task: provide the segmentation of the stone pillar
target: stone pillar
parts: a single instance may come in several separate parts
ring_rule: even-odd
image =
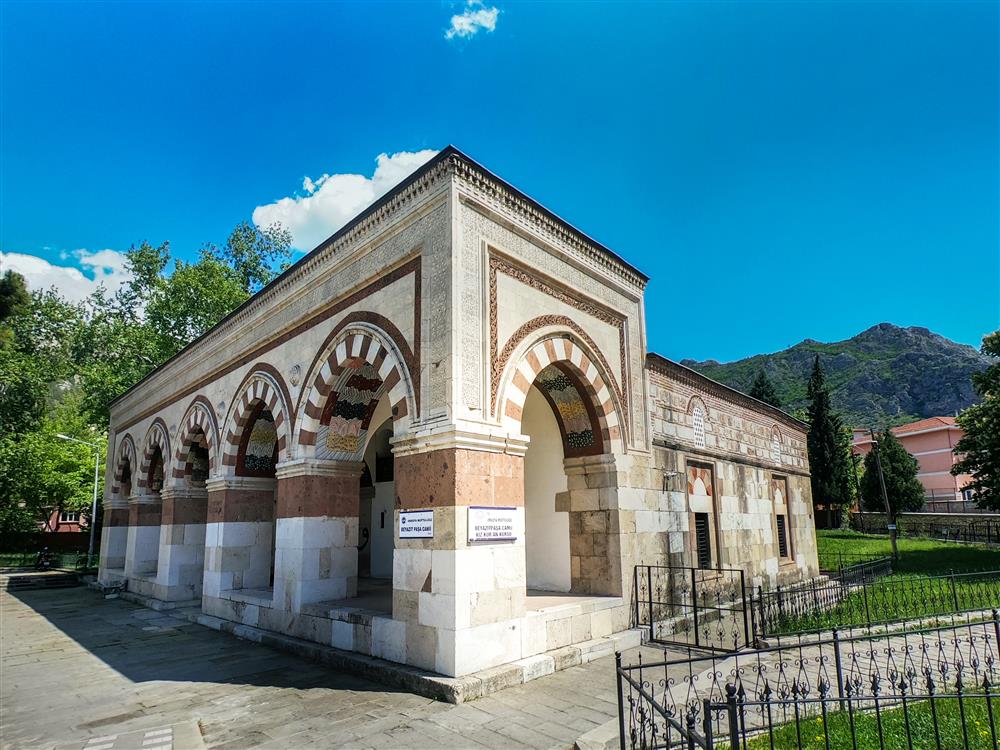
[[[160,554],[157,573],[157,582],[162,600],[185,601],[201,597],[204,566],[205,532],[207,513],[207,490],[203,487],[169,486],[162,490],[162,511],[160,531]]]
[[[270,478],[228,477],[211,479],[206,484],[208,502],[205,532],[203,596],[219,597],[220,592],[241,589],[269,589],[271,576],[275,494],[275,480]]]
[[[135,577],[140,578],[155,576],[159,554],[161,510],[161,496],[157,493],[139,493],[131,496],[128,500],[128,520],[127,547],[125,563],[125,575],[129,578]]]
[[[522,658],[522,627],[525,610],[526,582],[524,539],[523,458],[527,442],[479,437],[474,442],[452,439],[447,447],[423,449],[412,439],[397,444],[395,473],[397,509],[394,521],[393,619],[401,624],[400,633],[373,634],[373,650],[399,648],[405,652],[385,656],[454,677]],[[469,506],[513,507],[515,541],[470,542],[468,535]],[[433,509],[435,535],[429,539],[398,539],[399,510]]]
[[[125,498],[114,498],[105,501],[103,505],[104,510],[100,546],[99,579],[102,584],[114,584],[119,582],[124,575],[129,529],[129,505]]]
[[[623,585],[622,554],[622,532],[619,505],[619,475],[614,456],[610,454],[566,459],[564,463],[568,490],[555,496],[555,511],[568,512],[569,522],[571,566],[571,589],[572,593],[621,596],[628,587]]]
[[[365,465],[360,462],[342,462],[299,459],[277,466],[277,533],[275,567],[275,606],[298,613],[304,604],[350,598],[357,595],[360,480]]]

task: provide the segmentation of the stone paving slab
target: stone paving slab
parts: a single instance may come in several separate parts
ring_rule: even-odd
[[[603,657],[461,705],[443,703],[221,633],[160,613],[151,618],[148,610],[118,599],[105,600],[84,588],[0,593],[0,660],[4,676],[0,688],[0,747],[15,750],[80,750],[92,739],[113,735],[124,737],[181,725],[198,725],[205,748],[308,750],[312,748],[568,748],[581,736],[617,716],[613,657]],[[176,740],[172,750],[188,750]]]

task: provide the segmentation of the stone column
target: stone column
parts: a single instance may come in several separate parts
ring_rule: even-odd
[[[451,435],[442,448],[412,439],[397,442],[395,476],[397,500],[393,581],[393,619],[399,622],[399,633],[373,634],[373,654],[378,649],[403,648],[403,654],[390,654],[386,657],[455,677],[522,658],[522,627],[525,610],[526,582],[524,532],[523,456],[527,446],[525,441]],[[470,542],[468,535],[469,506],[513,507],[515,541]],[[399,510],[433,509],[434,537],[429,539],[398,539]]]
[[[270,586],[274,517],[275,480],[270,478],[228,477],[208,480],[206,484],[208,502],[205,532],[204,573],[202,594],[206,597],[219,597],[220,592],[237,589],[265,589]]]
[[[207,490],[203,487],[185,486],[166,486],[162,491],[162,511],[160,531],[160,554],[157,573],[157,582],[162,600],[183,601],[200,598],[201,594],[204,568],[205,531],[207,514]]]
[[[568,512],[569,522],[571,566],[571,589],[572,593],[620,596],[627,587],[623,587],[622,554],[622,532],[619,505],[619,474],[613,454],[566,459],[564,463],[568,490],[555,496],[555,511]]]
[[[125,498],[114,498],[105,501],[103,505],[104,512],[100,546],[99,579],[102,584],[117,584],[124,576],[124,572],[128,542],[129,520],[129,505]]]
[[[128,498],[128,520],[127,547],[125,563],[125,575],[129,578],[135,577],[140,578],[155,576],[159,554],[161,509],[161,498],[159,494],[149,493],[137,493]]]
[[[357,595],[360,480],[364,467],[362,462],[342,462],[299,459],[279,465],[277,469],[277,533],[275,567],[275,606],[291,612],[299,612],[304,604],[350,598]]]

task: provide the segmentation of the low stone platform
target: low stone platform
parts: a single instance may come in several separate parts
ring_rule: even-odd
[[[596,659],[640,646],[641,630],[632,629],[551,650],[519,661],[456,678],[448,677],[390,661],[305,640],[234,622],[203,613],[198,602],[178,603],[153,600],[133,592],[124,592],[118,596],[122,599],[168,613],[172,616],[247,640],[316,661],[433,699],[459,704],[575,666],[588,663]],[[573,601],[564,605],[567,609],[583,606],[582,602]]]

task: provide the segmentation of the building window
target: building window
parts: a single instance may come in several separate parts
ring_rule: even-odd
[[[67,512],[65,511],[60,513],[59,518],[59,523],[75,523],[79,522],[79,512]]]
[[[705,427],[704,412],[701,406],[695,406],[692,412],[693,427],[695,444],[700,448],[704,448],[706,444]]]
[[[709,517],[707,513],[695,513],[695,532],[697,563],[697,567],[701,569],[711,569],[712,567]]]
[[[771,435],[771,457],[774,462],[781,463],[782,457],[780,433],[774,428]]]
[[[784,514],[778,514],[776,518],[778,549],[780,558],[788,558],[789,556],[787,533],[786,522],[786,518]]]
[[[962,497],[964,501],[969,502],[974,502],[974,495],[973,490],[969,489],[962,490]]]

